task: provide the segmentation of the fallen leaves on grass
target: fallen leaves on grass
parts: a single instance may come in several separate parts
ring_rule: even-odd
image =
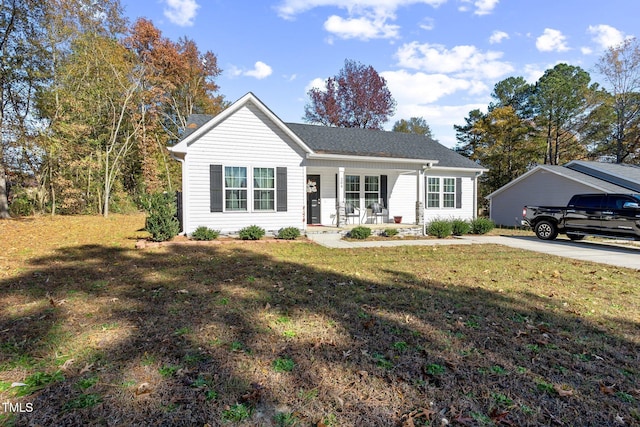
[[[422,409],[417,409],[407,414],[403,415],[402,420],[402,427],[415,427],[415,422],[419,422],[421,426],[422,425],[428,425],[430,422],[431,416],[435,414],[432,410],[425,408],[420,408]]]
[[[568,397],[573,396],[574,392],[574,391],[569,385],[563,384],[555,384],[553,388],[560,397]]]

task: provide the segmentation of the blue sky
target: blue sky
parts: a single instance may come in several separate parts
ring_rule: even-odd
[[[347,58],[371,65],[384,77],[397,103],[396,113],[385,127],[389,130],[395,121],[412,117],[424,117],[438,140],[450,148],[456,144],[454,124],[462,125],[472,108],[486,110],[494,84],[510,76],[522,76],[532,84],[548,69],[561,62],[579,66],[591,73],[593,81],[605,83],[594,71],[594,65],[607,48],[635,36],[640,4],[635,0],[121,0],[126,14],[132,22],[138,17],[150,18],[165,37],[177,41],[179,37],[187,37],[195,41],[201,51],[213,51],[223,72],[217,81],[225,98],[232,102],[251,91],[284,121],[302,123],[309,88],[321,86],[323,80],[338,73]]]

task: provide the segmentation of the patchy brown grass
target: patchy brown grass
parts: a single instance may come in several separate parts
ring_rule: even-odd
[[[564,259],[492,245],[376,248],[333,251],[307,242],[176,245],[140,250],[133,249],[144,223],[143,216],[113,216],[107,220],[97,217],[63,217],[0,221],[0,401],[32,406],[33,412],[13,413],[0,411],[0,423],[20,425],[142,425],[387,426],[452,425],[475,426],[602,425],[639,425],[640,272]]]

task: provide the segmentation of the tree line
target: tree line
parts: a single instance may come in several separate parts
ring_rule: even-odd
[[[215,80],[220,74],[216,56],[211,52],[201,52],[193,40],[184,37],[175,42],[164,37],[151,21],[140,19],[130,25],[125,18],[119,0],[46,0],[6,0],[0,6],[0,169],[0,218],[9,216],[9,193],[12,207],[21,215],[35,211],[67,214],[98,213],[108,216],[109,212],[135,209],[143,195],[161,191],[174,191],[180,187],[179,163],[170,161],[166,147],[179,139],[191,113],[216,114],[227,106]]]
[[[481,199],[539,164],[560,165],[572,160],[601,160],[619,163],[640,163],[640,45],[636,39],[629,39],[619,45],[609,48],[595,65],[595,70],[604,78],[604,85],[592,82],[590,74],[580,67],[561,63],[545,71],[535,84],[530,84],[522,77],[510,77],[497,83],[491,95],[492,99],[485,114],[476,108],[470,112],[463,125],[454,125],[457,141],[455,150],[488,168],[489,172],[482,177]]]
[[[201,52],[192,39],[169,40],[147,19],[138,19],[131,25],[124,17],[119,0],[5,0],[0,5],[0,218],[9,216],[10,208],[19,215],[41,212],[68,214],[117,212],[138,209],[147,194],[180,189],[180,164],[171,160],[166,147],[178,141],[191,113],[215,115],[228,106],[215,81],[222,72],[212,51]],[[604,79],[605,86],[592,82],[588,72],[577,66],[559,64],[545,72],[537,82],[529,85],[523,77],[510,77],[495,84],[486,113],[475,109],[465,119],[465,124],[454,126],[458,143],[455,150],[489,169],[482,177],[481,195],[489,194],[538,164],[559,165],[571,160],[606,158],[616,162],[640,163],[640,46],[636,39],[630,39],[608,50],[594,67]],[[346,59],[343,70],[326,80],[324,89],[310,89],[304,120],[329,126],[381,129],[397,106],[383,78],[371,67]],[[434,138],[424,118],[414,117],[394,123],[393,131],[419,133]]]

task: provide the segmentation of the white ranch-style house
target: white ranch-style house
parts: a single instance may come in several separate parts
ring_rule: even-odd
[[[173,157],[182,163],[182,225],[184,234],[190,234],[201,225],[231,234],[249,225],[257,225],[272,233],[284,227],[296,227],[303,231],[315,226],[343,227],[347,224],[397,222],[420,225],[436,218],[474,219],[477,211],[477,179],[485,170],[474,162],[422,135],[382,131],[284,123],[252,93],[248,93],[217,116],[191,115],[182,139],[169,149]]]

